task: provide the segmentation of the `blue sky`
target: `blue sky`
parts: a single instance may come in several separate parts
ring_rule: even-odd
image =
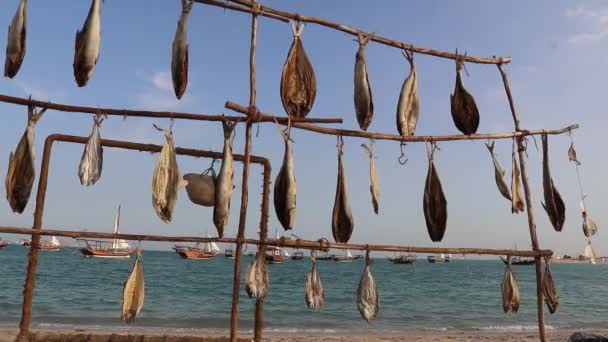
[[[500,3],[481,1],[452,2],[440,1],[267,1],[263,4],[280,9],[327,18],[420,46],[452,51],[457,48],[474,56],[511,55],[514,60],[507,68],[523,128],[560,128],[575,122],[582,125],[575,135],[590,212],[601,228],[594,241],[598,254],[608,254],[604,229],[608,218],[602,209],[608,201],[603,179],[606,164],[595,148],[606,128],[605,95],[607,73],[608,8],[604,2],[537,1]],[[174,98],[169,76],[171,45],[180,9],[178,0],[107,1],[103,3],[101,51],[94,77],[85,88],[78,88],[73,80],[72,65],[75,31],[82,26],[90,3],[86,1],[33,1],[29,2],[27,55],[17,78],[0,80],[0,93],[67,103],[125,108],[233,114],[223,107],[226,100],[247,104],[250,16],[204,5],[195,5],[189,23],[190,79],[186,95],[180,102]],[[409,161],[405,167],[398,164],[399,143],[377,142],[376,151],[381,193],[380,215],[374,216],[369,195],[368,160],[359,145],[367,140],[346,138],[345,164],[355,222],[352,242],[468,247],[525,248],[530,245],[526,214],[514,215],[494,184],[491,159],[482,141],[442,143],[435,159],[448,201],[448,228],[443,242],[434,245],[428,237],[422,213],[422,198],[427,162],[423,144],[409,144],[407,150]],[[92,188],[82,188],[76,174],[83,146],[62,143],[54,148],[44,219],[44,227],[110,231],[115,207],[122,202],[122,232],[176,235],[202,235],[214,232],[211,209],[194,206],[181,191],[172,224],[163,224],[151,207],[151,181],[156,155],[106,148],[102,179]],[[308,239],[331,238],[331,218],[337,170],[335,138],[302,131],[293,131],[299,203],[295,234]],[[353,67],[357,45],[348,34],[309,24],[302,37],[318,81],[317,98],[310,117],[344,117],[344,128],[357,128],[353,105]],[[542,207],[541,153],[530,143],[528,163],[541,246],[573,254],[580,253],[585,242],[582,232],[575,169],[567,160],[568,136],[550,137],[552,173],[567,206],[565,232],[554,232]],[[454,61],[415,54],[422,104],[417,134],[457,134],[449,110],[449,97],[454,85]],[[410,68],[399,50],[370,42],[367,48],[368,68],[376,112],[370,130],[395,133],[395,110],[400,87]],[[290,25],[262,17],[259,26],[257,59],[258,105],[264,112],[284,114],[279,95],[280,72],[292,39]],[[470,76],[463,79],[481,111],[480,134],[513,130],[513,123],[496,66],[466,64]],[[113,117],[103,122],[101,133],[105,138],[162,144],[164,137],[151,126],[153,122],[168,127],[168,121]],[[92,117],[49,111],[37,126],[37,161],[39,165],[44,137],[52,133],[89,135]],[[177,146],[222,150],[220,123],[177,122],[173,130]],[[0,104],[4,119],[0,141],[0,154],[8,160],[26,125],[26,107]],[[273,163],[273,181],[282,159],[283,145],[274,125],[260,126],[260,136],[253,139],[253,153],[268,157]],[[260,217],[261,169],[254,165],[251,173],[247,236],[256,237]],[[29,227],[33,223],[34,193],[24,215],[12,214],[3,195],[0,216],[2,224]],[[237,165],[235,177],[236,186],[227,236],[236,235],[240,199],[241,167]],[[208,160],[179,157],[181,172],[200,172],[208,167]],[[503,166],[510,175],[511,141],[497,141],[496,150]],[[18,1],[0,2],[0,22],[10,23]],[[238,126],[234,150],[242,154],[244,126]],[[270,230],[280,227],[271,207]],[[0,46],[6,46],[6,34],[0,34]],[[0,168],[0,178],[5,179],[6,166]],[[166,249],[170,245],[147,245]]]

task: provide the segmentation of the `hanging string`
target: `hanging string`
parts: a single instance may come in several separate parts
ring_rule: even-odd
[[[569,135],[571,141],[571,145],[569,150],[569,156],[570,160],[574,162],[576,171],[578,184],[582,202],[584,206],[585,204],[585,197],[586,197],[583,190],[580,172],[580,168],[579,168],[581,164],[576,157],[576,153],[574,149],[574,138],[572,134],[572,131],[569,131],[568,135]],[[572,154],[570,151],[574,151],[573,156],[570,155]]]
[[[405,165],[407,163],[408,159],[406,156],[405,152],[404,147],[406,147],[406,144],[403,140],[400,144],[400,157],[399,155],[398,161],[401,165]]]

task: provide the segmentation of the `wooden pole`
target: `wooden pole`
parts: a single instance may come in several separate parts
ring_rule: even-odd
[[[519,130],[515,132],[488,134],[455,135],[427,136],[421,135],[404,137],[400,135],[392,134],[368,132],[356,130],[351,130],[322,127],[316,125],[305,123],[292,123],[292,127],[308,131],[335,136],[335,135],[380,140],[388,140],[404,142],[428,142],[451,141],[480,140],[486,140],[509,139],[535,135],[547,134],[552,135],[567,133],[578,128],[579,124],[574,124],[560,129],[552,130],[541,129],[533,130]],[[225,108],[244,114],[248,113],[248,108],[230,101],[225,103]],[[262,113],[262,115],[271,116],[270,114]]]
[[[241,12],[248,13],[253,13],[252,9],[227,3],[214,0],[192,0],[198,3],[210,5]],[[260,11],[260,15],[277,20],[288,23],[289,19],[280,16],[275,14]]]
[[[532,203],[531,191],[528,180],[527,173],[524,137],[520,135],[517,139],[518,150],[520,165],[522,182],[524,189],[529,229],[533,250],[536,251],[540,250],[536,229],[534,211]],[[547,341],[544,320],[544,314],[542,284],[542,265],[540,256],[535,256],[535,262],[537,297],[537,310],[539,333],[540,341],[543,342]],[[515,108],[514,102],[510,88],[507,76],[502,64],[497,64],[498,68],[500,72],[509,103],[516,131],[521,132],[519,116]]]

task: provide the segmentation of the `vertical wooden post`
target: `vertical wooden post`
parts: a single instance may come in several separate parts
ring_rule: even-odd
[[[20,324],[20,330],[16,341],[29,341],[29,331],[31,320],[33,299],[35,284],[36,271],[38,260],[38,251],[40,240],[40,235],[32,235],[30,248],[29,252],[27,270],[23,293],[22,314]],[[38,230],[42,229],[42,219],[45,201],[51,152],[53,141],[48,139],[45,142],[41,169],[36,198],[36,204],[34,218],[33,229]]]
[[[252,15],[251,46],[250,49],[250,95],[248,119],[246,126],[245,160],[243,164],[241,203],[235,255],[234,273],[233,280],[233,296],[231,318],[230,341],[237,342],[238,318],[238,310],[240,279],[240,271],[242,252],[242,248],[245,230],[248,199],[248,184],[251,150],[251,136],[252,124],[257,112],[255,105],[256,97],[255,60],[255,53],[257,33],[257,13],[259,8],[258,6]],[[255,6],[258,3],[254,2]]]
[[[518,137],[517,141],[522,181],[524,189],[529,229],[530,233],[533,251],[540,251],[536,230],[534,211],[532,204],[531,190],[528,182],[524,141],[524,137]],[[542,284],[542,271],[541,256],[535,257],[535,264],[537,292],[537,311],[539,332],[540,342],[546,342],[546,335],[544,319],[544,314]],[[520,132],[520,125],[519,116],[516,110],[508,81],[507,75],[501,64],[496,64],[500,72],[508,99],[516,131]]]

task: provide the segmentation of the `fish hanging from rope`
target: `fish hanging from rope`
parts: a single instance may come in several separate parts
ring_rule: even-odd
[[[337,145],[338,153],[338,171],[336,191],[332,217],[332,233],[335,241],[339,243],[347,243],[353,233],[354,224],[349,197],[348,193],[348,189],[344,167],[342,153],[343,155],[343,140],[341,136],[338,136],[338,141]]]
[[[183,179],[187,182],[186,189],[189,199],[195,204],[207,207],[213,207],[215,202],[215,182],[217,177],[213,165],[217,159],[213,159],[212,165],[201,174],[190,173],[184,174]]]
[[[82,185],[91,186],[97,182],[101,176],[103,164],[103,149],[101,143],[99,128],[104,119],[99,115],[95,115],[93,118],[94,121],[92,131],[84,148],[79,167],[79,178]]]
[[[220,171],[215,183],[215,201],[213,215],[213,221],[218,233],[218,237],[222,238],[227,225],[230,212],[231,201],[233,189],[234,188],[233,181],[234,172],[231,137],[236,123],[231,123],[226,121],[222,121],[222,124],[224,136],[224,143],[222,161]]]
[[[515,278],[512,271],[511,264],[511,256],[507,256],[507,264],[505,269],[501,286],[503,309],[505,313],[517,313],[519,308],[520,300],[520,296],[518,286]]]
[[[598,228],[595,222],[589,217],[585,202],[585,198],[582,199],[580,204],[581,208],[581,214],[583,219],[583,223],[582,226],[584,234],[586,237],[590,237],[596,234],[598,229]]]
[[[361,146],[366,152],[369,158],[370,162],[370,190],[373,208],[376,215],[378,214],[379,210],[380,192],[379,185],[376,168],[375,157],[373,154],[372,147],[373,142],[368,146],[365,144],[361,144]]]
[[[32,105],[28,105],[28,122],[27,127],[20,140],[14,152],[10,152],[8,170],[5,177],[6,196],[12,211],[21,214],[26,208],[31,192],[36,175],[35,164],[35,133],[34,128],[45,112],[46,108],[39,111]]]
[[[511,192],[512,196],[511,200],[512,206],[512,213],[517,214],[524,211],[524,204],[521,192],[521,188],[520,173],[516,157],[515,151],[513,149],[512,156],[512,171]]]
[[[396,119],[398,132],[402,136],[413,136],[415,132],[419,116],[420,99],[418,93],[418,82],[416,69],[413,57],[413,52],[405,50],[404,55],[408,61],[410,66],[410,72],[408,76],[405,80],[402,86],[398,102]]]
[[[319,310],[324,303],[324,291],[320,275],[317,266],[316,259],[314,255],[314,251],[311,251],[311,265],[312,263],[311,271],[307,274],[305,286],[305,298],[306,304],[309,309],[315,310]]]
[[[85,22],[82,29],[77,31],[75,39],[75,49],[73,67],[74,76],[77,84],[80,87],[86,86],[88,82],[92,77],[98,60],[100,48],[101,24],[101,0],[92,0],[90,8]]]
[[[371,123],[373,116],[373,102],[371,88],[369,81],[366,63],[365,47],[370,38],[370,36],[359,33],[358,38],[359,47],[356,56],[354,74],[354,98],[356,117],[359,125],[362,130],[366,131]]]
[[[245,290],[250,298],[260,299],[265,297],[269,288],[269,280],[265,255],[260,253],[258,252],[249,265],[246,272],[245,281]]]
[[[466,135],[475,134],[479,126],[480,116],[476,103],[473,97],[465,88],[462,81],[461,72],[464,66],[464,59],[460,57],[456,59],[456,80],[454,93],[450,95],[451,112],[454,123],[459,131]]]
[[[494,141],[491,143],[486,143],[486,146],[490,153],[492,157],[494,167],[494,171],[495,181],[501,195],[505,198],[510,201],[512,200],[510,192],[508,187],[504,179],[505,172],[500,165],[496,157],[494,150],[495,143]]]
[[[275,181],[273,198],[275,210],[277,217],[282,226],[286,230],[294,229],[296,217],[296,199],[297,187],[295,173],[295,165],[292,148],[292,141],[290,137],[291,125],[284,131],[277,125],[280,133],[284,141],[284,155],[283,162]]]
[[[548,150],[548,137],[546,133],[541,136],[543,148],[543,181],[544,203],[541,203],[548,215],[552,225],[557,232],[561,232],[565,221],[565,205],[561,196],[554,184],[553,180],[550,173]]]
[[[362,317],[369,323],[376,318],[379,310],[379,299],[377,286],[371,272],[371,260],[369,256],[369,250],[366,255],[366,265],[363,273],[361,277],[357,291],[357,307]]]
[[[173,88],[177,99],[181,99],[187,87],[188,79],[188,51],[189,47],[187,35],[187,26],[189,15],[194,3],[194,0],[181,0],[182,8],[180,17],[178,21],[177,27],[172,47],[172,58],[171,67]]]
[[[430,237],[433,242],[439,242],[442,240],[446,230],[447,222],[447,201],[441,185],[441,181],[437,173],[433,158],[434,156],[434,152],[437,147],[433,144],[430,149],[427,149],[428,161],[428,170],[425,185],[423,200],[423,208],[424,216],[428,232]]]
[[[293,118],[305,118],[311,110],[315,100],[316,94],[316,77],[310,61],[304,49],[301,37],[305,24],[301,23],[296,24],[292,22],[293,41],[289,50],[288,55],[283,67],[280,85],[280,94],[282,103],[285,110],[288,115]]]
[[[548,258],[545,258],[545,271],[542,278],[542,289],[546,304],[548,309],[551,314],[554,314],[557,310],[559,306],[559,297],[556,290],[552,274],[551,267],[550,263]]]
[[[140,248],[137,248],[137,256],[133,267],[127,281],[125,282],[123,292],[123,300],[121,320],[122,322],[129,323],[133,322],[137,317],[143,307],[145,294],[145,288],[143,268],[141,261],[141,256],[142,252]]]
[[[4,76],[11,78],[15,77],[19,70],[23,62],[26,50],[27,15],[27,0],[20,0],[15,14],[8,29],[7,42],[4,71]]]

